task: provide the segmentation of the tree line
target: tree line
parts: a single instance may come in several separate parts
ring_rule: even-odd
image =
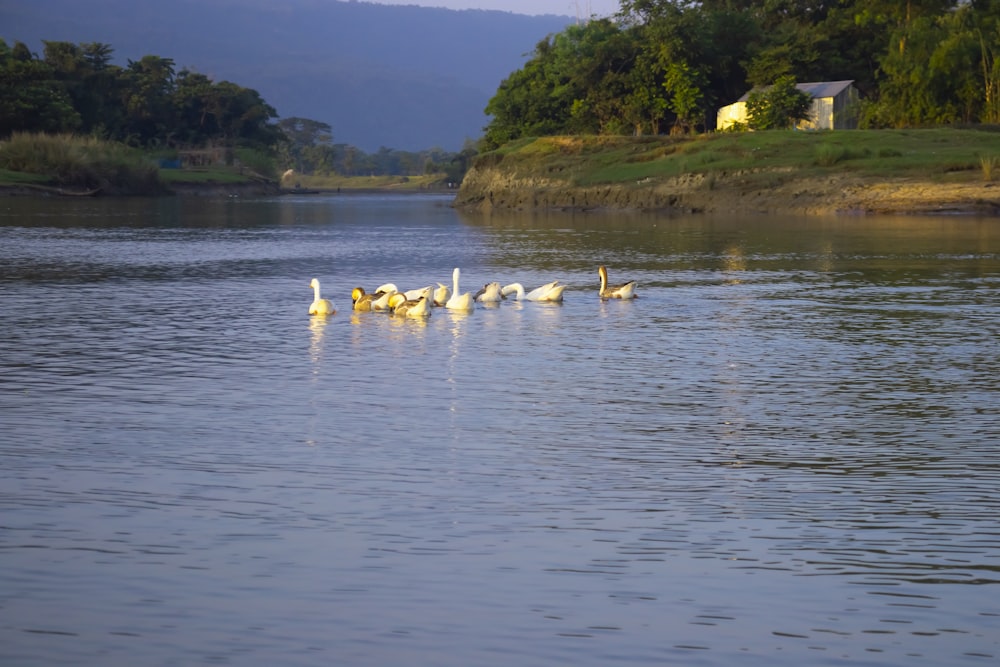
[[[856,111],[860,127],[875,128],[1000,122],[1000,0],[623,0],[616,16],[576,25],[540,41],[524,66],[502,82],[485,110],[493,118],[486,127],[482,148],[490,150],[518,137],[560,134],[657,134],[669,131],[706,131],[714,129],[717,108],[734,101],[749,90],[797,81],[854,80],[863,100]]]
[[[325,175],[334,174],[349,176],[388,175],[403,175],[412,176],[431,173],[443,173],[448,181],[460,182],[478,151],[468,140],[462,150],[456,153],[437,148],[432,148],[416,152],[404,151],[382,147],[373,153],[367,153],[351,145],[334,143],[331,125],[307,118],[291,117],[279,121],[278,125],[285,139],[279,146],[279,160],[281,164],[300,173]]]
[[[281,140],[280,130],[271,122],[278,114],[256,91],[227,81],[215,82],[204,75],[185,68],[177,72],[172,59],[148,55],[123,67],[112,64],[113,48],[103,43],[76,44],[45,40],[43,56],[38,57],[19,41],[12,48],[0,39],[0,136],[7,136],[16,131],[47,133],[73,133],[121,142],[134,147],[151,148],[206,145],[213,143],[266,149]]]
[[[11,46],[0,38],[0,140],[16,132],[83,135],[121,143],[149,151],[167,153],[181,149],[224,147],[230,156],[235,149],[250,149],[271,158],[280,169],[294,168],[301,173],[353,175],[414,175],[445,172],[450,180],[460,180],[475,150],[468,146],[457,154],[434,148],[414,153],[384,147],[372,155],[347,144],[335,144],[329,124],[302,118],[279,119],[278,113],[257,91],[228,81],[214,81],[207,76],[184,67],[178,71],[174,60],[150,54],[121,66],[112,63],[113,48],[106,44],[45,41],[42,55],[36,55],[21,41]]]

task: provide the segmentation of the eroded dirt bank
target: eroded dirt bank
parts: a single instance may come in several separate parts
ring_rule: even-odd
[[[523,178],[502,169],[489,167],[470,169],[453,204],[460,208],[523,210],[574,209],[670,210],[677,212],[779,212],[808,214],[865,213],[971,213],[1000,215],[1000,185],[993,182],[940,183],[910,179],[876,180],[841,174],[826,178],[798,179],[791,173],[753,174],[694,175],[658,181],[648,179],[638,183],[575,187],[557,179]]]

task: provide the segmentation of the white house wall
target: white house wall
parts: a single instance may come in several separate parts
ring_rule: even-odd
[[[796,125],[797,129],[805,130],[828,129],[834,129],[834,99],[830,97],[823,98],[814,98],[811,103],[808,120],[799,121]]]
[[[856,108],[859,98],[857,90],[846,81],[838,82],[799,84],[796,87],[813,96],[810,108],[809,120],[800,122],[796,125],[797,129],[853,129],[857,127]],[[720,108],[717,113],[716,130],[727,130],[738,124],[746,125],[748,121],[746,106],[747,93],[741,100]]]
[[[747,124],[746,102],[739,101],[734,103],[720,108],[717,114],[717,124],[716,126],[718,130],[725,130],[730,128],[737,124]]]

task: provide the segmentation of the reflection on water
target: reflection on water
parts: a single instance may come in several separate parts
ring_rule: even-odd
[[[1000,583],[1000,454],[1000,247],[995,220],[967,218],[732,219],[591,214],[482,216],[455,213],[442,197],[285,197],[266,201],[9,201],[0,212],[0,512],[0,664],[260,664],[609,665],[993,664],[1000,654],[994,584]],[[426,321],[344,310],[328,318],[309,317],[303,280],[317,275],[336,304],[346,302],[354,285],[448,283],[456,265],[468,285],[568,283],[564,304],[507,301],[467,313],[436,309]],[[640,281],[639,300],[600,301],[596,266]]]
[[[321,361],[321,355],[324,331],[328,323],[328,317],[320,315],[309,315],[309,329],[311,333],[309,350],[311,359],[315,364]]]

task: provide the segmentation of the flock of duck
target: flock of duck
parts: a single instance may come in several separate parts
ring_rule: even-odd
[[[369,293],[362,287],[355,287],[352,291],[352,310],[386,312],[400,317],[425,318],[430,316],[433,307],[443,307],[448,309],[468,312],[474,310],[476,303],[497,303],[512,296],[515,300],[561,302],[566,286],[557,280],[528,291],[518,282],[503,286],[498,282],[489,282],[475,293],[461,291],[459,287],[460,269],[455,267],[451,289],[443,283],[401,292],[393,283],[385,283]],[[636,299],[636,280],[614,285],[609,284],[606,266],[598,267],[600,281],[599,296],[603,299]],[[314,293],[314,299],[309,309],[310,315],[333,315],[337,310],[331,301],[321,296],[319,279],[313,278],[310,285]]]

